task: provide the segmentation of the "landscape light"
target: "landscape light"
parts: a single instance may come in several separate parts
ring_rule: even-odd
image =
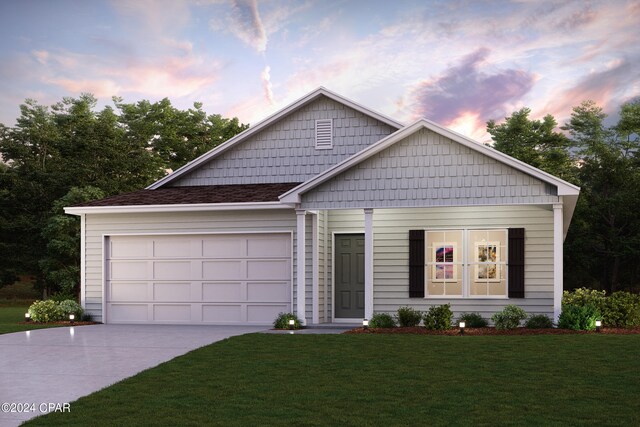
[[[70,314],[69,317],[70,323],[73,324],[74,324],[75,319],[75,315],[74,314]]]
[[[26,312],[25,315],[25,321],[28,322],[30,321],[31,317],[29,312]]]
[[[596,332],[600,332],[600,331],[602,324],[601,320],[596,320],[595,324],[596,328]]]
[[[368,319],[364,319],[362,323],[363,329],[368,329],[369,325],[369,323]]]
[[[290,319],[289,322],[289,327],[292,331],[293,330],[295,325],[295,321],[294,319]]]
[[[464,335],[464,329],[466,325],[467,324],[463,321],[462,320],[459,324],[460,332],[461,335]]]

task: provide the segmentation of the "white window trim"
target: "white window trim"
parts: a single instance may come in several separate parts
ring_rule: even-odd
[[[429,277],[431,265],[425,260],[425,281],[424,285],[425,291],[425,299],[454,300],[508,300],[509,287],[508,278],[508,227],[474,227],[472,228],[467,227],[463,228],[433,228],[425,229],[425,258],[428,257],[427,246],[427,233],[431,232],[458,231],[462,231],[462,245],[463,249],[462,264],[462,295],[429,295],[427,283]],[[504,261],[496,264],[506,266],[505,279],[505,295],[470,295],[469,271],[471,267],[468,254],[469,236],[469,231],[505,231],[506,239],[504,254]]]

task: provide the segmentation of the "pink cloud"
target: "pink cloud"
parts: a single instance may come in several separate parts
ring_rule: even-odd
[[[122,88],[115,82],[111,80],[100,79],[94,80],[87,79],[79,80],[62,78],[44,80],[47,82],[61,87],[67,91],[76,94],[86,92],[94,94],[97,97],[110,97],[119,94]]]
[[[489,49],[481,48],[463,58],[460,63],[447,69],[438,76],[425,80],[413,87],[409,95],[410,105],[414,118],[424,117],[446,125],[460,121],[462,117],[472,118],[484,128],[484,122],[494,117],[503,115],[510,104],[516,102],[526,95],[531,90],[536,79],[535,75],[519,70],[514,69],[500,70],[493,74],[489,74],[481,71],[482,66],[486,64],[489,53]],[[464,120],[468,124],[471,120]]]

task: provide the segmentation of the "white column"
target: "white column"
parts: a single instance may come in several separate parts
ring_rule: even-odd
[[[306,282],[306,269],[305,248],[306,242],[305,236],[306,232],[305,227],[306,210],[296,210],[297,218],[297,245],[296,268],[296,288],[297,292],[296,305],[296,313],[303,325],[306,325]]]
[[[563,207],[562,203],[553,204],[554,229],[553,227],[554,267],[553,273],[554,281],[554,319],[557,323],[561,310],[561,306],[563,291],[563,242],[564,238],[563,234]]]
[[[364,209],[365,221],[365,291],[365,319],[371,319],[373,312],[374,299],[373,296],[373,262],[374,258],[373,255],[374,247],[373,224],[373,209],[369,208]]]
[[[319,317],[319,274],[318,272],[319,268],[318,237],[318,221],[319,213],[315,212],[312,216],[312,289],[312,323],[317,324],[320,322]]]
[[[86,214],[80,214],[80,247],[81,245],[80,252],[80,304],[84,310],[86,307]]]

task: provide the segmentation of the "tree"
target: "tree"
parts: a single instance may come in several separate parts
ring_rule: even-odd
[[[592,101],[586,101],[574,108],[571,119],[563,128],[569,132],[577,147],[577,156],[581,164],[578,174],[582,187],[580,199],[575,214],[577,221],[573,223],[566,240],[568,264],[578,271],[588,271],[598,287],[611,291],[632,287],[637,284],[639,279],[637,261],[640,256],[640,170],[637,158],[639,145],[637,136],[640,120],[640,110],[637,103],[626,104],[621,107],[620,120],[615,126],[608,128],[604,125],[605,113]],[[579,287],[580,283],[572,283],[572,278],[568,276],[569,283]]]
[[[494,148],[511,156],[549,173],[569,181],[575,181],[575,169],[568,150],[571,142],[564,134],[554,131],[558,124],[552,115],[546,115],[542,121],[528,119],[531,112],[530,108],[523,108],[515,112],[502,123],[498,124],[492,120],[487,123],[487,131],[491,134],[494,141]]]
[[[111,195],[143,188],[166,174],[168,170],[178,168],[248,127],[235,118],[227,119],[217,115],[206,115],[200,103],[185,111],[174,108],[167,99],[154,103],[143,101],[133,104],[124,104],[121,99],[114,98],[115,109],[108,106],[97,112],[95,97],[88,93],[75,98],[64,98],[49,108],[29,99],[20,107],[21,113],[14,128],[0,125],[0,154],[4,163],[0,173],[0,286],[13,283],[20,274],[34,274],[37,287],[53,291],[70,290],[73,275],[78,278],[70,245],[74,244],[77,226],[65,220],[56,201],[70,204],[71,199],[99,195]],[[70,193],[73,187],[83,189]]]

